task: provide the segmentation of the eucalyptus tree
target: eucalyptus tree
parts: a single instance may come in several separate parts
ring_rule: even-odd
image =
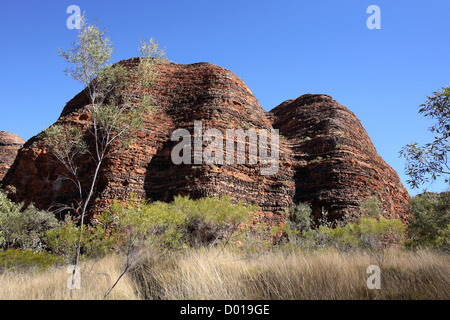
[[[413,188],[417,188],[422,184],[431,180],[435,180],[439,177],[443,177],[448,184],[450,176],[450,161],[449,157],[450,147],[450,87],[445,87],[426,98],[426,102],[420,106],[419,113],[435,121],[435,122],[428,130],[434,135],[434,139],[421,147],[417,142],[406,145],[400,152],[400,156],[404,157],[407,161],[405,169],[406,174],[412,178],[406,182]]]

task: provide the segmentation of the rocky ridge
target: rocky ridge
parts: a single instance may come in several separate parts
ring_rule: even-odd
[[[194,198],[227,194],[240,201],[259,204],[268,219],[276,217],[278,213],[293,203],[309,202],[318,216],[324,208],[334,217],[357,211],[360,200],[372,195],[381,197],[386,216],[405,217],[408,194],[394,170],[386,164],[376,151],[361,123],[352,112],[326,95],[308,94],[283,103],[269,112],[264,111],[250,90],[240,78],[224,68],[208,63],[185,65],[163,62],[158,68],[158,77],[150,93],[159,110],[154,114],[149,114],[145,119],[145,130],[139,133],[135,143],[127,150],[116,155],[106,163],[101,172],[95,200],[91,205],[92,212],[105,207],[114,199],[125,199],[133,193],[140,198],[168,201],[178,194],[189,195]],[[260,176],[260,162],[256,164],[175,165],[171,159],[171,151],[178,142],[171,141],[172,132],[176,129],[186,129],[193,134],[194,121],[202,120],[203,129],[213,128],[221,130],[243,128],[265,129],[269,131],[274,128],[280,131],[280,156],[278,173],[271,176]],[[38,135],[30,139],[18,153],[17,158],[3,181],[6,188],[15,187],[16,192],[12,197],[17,201],[34,202],[38,208],[49,209],[60,203],[67,203],[77,196],[69,181],[63,178],[64,170],[46,149]],[[86,131],[90,116],[86,108],[88,101],[84,93],[80,91],[65,107],[56,123],[76,125]],[[86,185],[92,165],[87,159],[80,166],[82,175],[87,178],[82,182]],[[120,62],[133,68],[139,60],[131,59]]]

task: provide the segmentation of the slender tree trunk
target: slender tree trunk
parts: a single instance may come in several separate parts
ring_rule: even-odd
[[[74,269],[72,275],[72,285],[70,289],[70,297],[72,300],[73,296],[73,289],[75,281],[75,277],[79,264],[79,259],[81,250],[81,246],[83,231],[85,214],[86,214],[87,207],[93,194],[97,179],[100,168],[103,161],[103,157],[101,157],[99,162],[98,162],[94,173],[93,180],[91,184],[90,190],[86,199],[83,205],[81,215],[81,225],[78,243],[77,245],[75,261]]]

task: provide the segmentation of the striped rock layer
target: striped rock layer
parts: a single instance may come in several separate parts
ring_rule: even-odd
[[[16,157],[18,151],[22,146],[26,142],[18,136],[12,133],[4,131],[0,131],[0,183],[3,178],[13,163]]]
[[[240,78],[224,68],[208,63],[185,64],[163,63],[157,67],[158,77],[150,92],[158,111],[145,117],[145,129],[138,133],[131,147],[114,155],[102,168],[94,200],[91,204],[91,213],[107,207],[113,199],[123,200],[133,194],[142,199],[170,201],[175,195],[189,195],[194,198],[227,194],[237,201],[258,204],[268,219],[276,218],[278,213],[294,203],[309,202],[318,216],[325,209],[333,216],[341,216],[358,210],[359,201],[372,195],[378,196],[381,200],[386,216],[405,217],[409,196],[395,171],[385,163],[377,153],[362,125],[352,112],[326,95],[306,95],[285,102],[269,112],[264,111],[250,90]],[[194,121],[202,121],[203,129],[218,129],[225,134],[226,129],[252,128],[258,131],[278,129],[280,133],[280,150],[278,171],[275,175],[262,176],[260,160],[255,164],[198,164],[174,164],[171,158],[172,149],[180,142],[171,140],[172,132],[177,129],[185,129],[194,134]],[[64,179],[64,169],[46,149],[38,135],[30,139],[18,153],[17,159],[3,180],[5,186],[14,186],[17,191],[12,197],[17,201],[33,202],[38,207],[44,209],[52,208],[62,203],[69,203],[78,197],[70,181]],[[88,127],[90,115],[87,110],[88,100],[82,91],[67,104],[56,124],[74,124],[84,130],[89,141]],[[80,173],[85,189],[89,184],[93,165],[87,157],[80,162]],[[119,62],[130,67],[135,67],[137,59]],[[204,151],[208,143],[204,141],[202,147]],[[251,147],[252,141],[247,141],[247,147]],[[225,158],[228,150],[222,150]]]

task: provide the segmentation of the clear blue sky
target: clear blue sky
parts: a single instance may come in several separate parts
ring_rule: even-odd
[[[427,128],[432,124],[417,113],[419,106],[432,92],[450,84],[450,0],[410,1],[361,0],[271,1],[262,0],[192,1],[79,1],[1,1],[0,3],[0,37],[2,44],[0,55],[0,129],[16,133],[26,140],[55,122],[66,102],[82,89],[79,84],[64,75],[65,62],[57,54],[57,47],[68,48],[76,36],[76,31],[66,28],[67,7],[72,4],[78,5],[87,15],[88,21],[98,18],[98,25],[106,28],[115,46],[114,61],[137,56],[140,37],[154,37],[163,45],[172,61],[183,64],[207,61],[229,69],[244,80],[265,110],[269,110],[285,100],[307,93],[327,93],[354,112],[364,125],[380,155],[397,171],[405,184],[404,160],[397,157],[399,151],[405,144],[415,141],[425,144],[430,138]],[[369,30],[366,26],[367,8],[374,4],[381,8],[381,30]],[[445,191],[446,185],[442,182],[426,187],[435,191]],[[411,194],[418,193],[409,189]]]

